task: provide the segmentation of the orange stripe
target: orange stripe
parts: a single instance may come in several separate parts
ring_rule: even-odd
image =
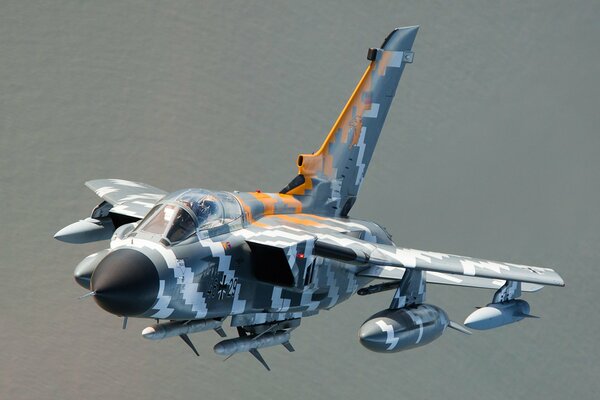
[[[282,215],[277,215],[277,218],[290,222],[300,225],[319,227],[324,228],[328,228],[328,226],[315,221],[311,221],[311,220],[294,217],[289,215],[281,214]]]
[[[306,191],[307,188],[308,190],[306,183],[303,184],[298,186],[287,192],[286,194],[291,195],[304,195]],[[309,179],[311,178],[306,178]]]
[[[243,208],[245,215],[246,219],[249,223],[253,223],[254,221],[250,206],[246,204],[243,200],[238,197],[237,199],[241,204]]]
[[[257,227],[265,228],[266,229],[270,229],[271,227],[269,225],[259,222],[256,221],[252,223],[252,226]]]
[[[300,213],[302,210],[302,203],[291,195],[282,194],[278,194],[278,195],[286,206],[293,209],[295,213]]]
[[[341,112],[328,135],[322,145],[318,151],[313,154],[316,156],[321,155],[327,145],[332,138],[334,138],[334,133],[338,128],[343,118],[354,101],[363,83],[367,78],[370,72],[375,65],[373,61],[372,61],[367,68],[364,73],[359,82],[355,88],[351,96]]]
[[[252,195],[259,201],[263,204],[264,208],[264,215],[270,215],[274,214],[275,208],[275,204],[277,200],[265,193],[253,192],[249,193]]]
[[[359,137],[362,124],[361,118],[367,105],[359,97],[365,91],[370,90],[371,82],[370,72],[374,69],[376,64],[373,60],[366,69],[350,97],[339,115],[321,146],[314,154],[302,154],[303,161],[301,166],[299,166],[299,173],[307,177],[316,175],[319,171],[328,177],[332,177],[333,171],[334,155],[329,153],[328,146],[336,140],[335,134],[341,128],[341,135],[340,140],[344,143],[351,142],[350,145],[357,143]],[[356,121],[352,121],[352,114],[350,109],[354,106],[357,106]],[[308,187],[306,186],[290,193],[291,194],[303,194]],[[352,138],[348,138],[349,131],[353,122],[355,127],[355,131]]]

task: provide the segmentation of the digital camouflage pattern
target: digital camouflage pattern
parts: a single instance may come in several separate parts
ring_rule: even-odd
[[[544,285],[565,285],[561,277],[550,269],[396,247],[388,233],[378,224],[348,217],[362,183],[405,65],[413,61],[412,47],[418,27],[394,29],[379,48],[369,49],[368,67],[321,147],[315,153],[298,155],[298,175],[279,193],[234,193],[189,189],[170,194],[146,184],[117,179],[96,180],[85,183],[105,201],[94,209],[90,218],[68,226],[56,234],[57,239],[78,243],[98,239],[97,230],[113,232],[109,249],[89,256],[80,263],[75,272],[77,282],[86,288],[102,308],[117,315],[172,321],[143,331],[146,337],[178,335],[196,351],[186,334],[217,327],[226,318],[231,317],[231,325],[238,328],[240,339],[223,342],[214,350],[223,355],[248,350],[266,366],[256,348],[283,343],[292,352],[288,332],[299,325],[300,319],[333,307],[356,293],[368,294],[386,290],[396,290],[389,309],[375,315],[362,326],[360,337],[365,346],[376,351],[396,351],[424,344],[438,337],[447,326],[463,331],[438,307],[425,305],[426,282],[497,289],[499,302],[511,302],[523,291],[537,291]],[[386,280],[383,284],[366,287],[373,279]]]

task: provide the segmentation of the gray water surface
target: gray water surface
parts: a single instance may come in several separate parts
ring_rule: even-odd
[[[345,1],[266,1],[4,1],[0,2],[0,399],[6,399],[350,399],[568,399],[596,399],[600,388],[598,307],[600,218],[600,110],[600,3],[596,1]],[[452,331],[427,347],[391,355],[372,354],[358,344],[357,330],[366,318],[389,305],[390,293],[356,298],[306,321],[293,333],[294,355],[278,347],[262,352],[274,371],[268,373],[248,354],[237,355],[224,363],[211,349],[220,338],[210,332],[191,337],[202,355],[196,358],[179,339],[150,343],[139,334],[149,322],[131,319],[127,331],[121,331],[121,321],[98,308],[91,299],[77,301],[84,292],[72,279],[73,268],[85,256],[106,247],[107,243],[72,246],[52,240],[57,229],[88,215],[99,199],[82,185],[86,180],[113,177],[145,182],[169,191],[191,186],[230,190],[279,191],[295,174],[295,156],[318,148],[367,64],[366,49],[377,46],[395,26],[421,24],[414,48],[416,61],[406,69],[360,195],[351,215],[384,223],[398,245],[557,268],[568,285],[524,296],[540,318],[467,337]],[[491,291],[430,286],[427,298],[460,323],[474,308],[490,302]]]

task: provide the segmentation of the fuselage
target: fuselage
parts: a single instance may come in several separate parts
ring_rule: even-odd
[[[166,196],[140,223],[123,225],[116,230],[111,241],[109,254],[98,254],[101,258],[91,279],[91,289],[96,292],[95,299],[101,307],[115,314],[159,319],[184,320],[232,317],[232,326],[252,325],[311,315],[322,309],[328,309],[347,299],[371,279],[356,276],[361,267],[312,255],[312,251],[299,245],[287,250],[278,264],[277,255],[260,256],[260,251],[250,248],[248,241],[258,234],[267,234],[272,229],[278,229],[272,241],[276,244],[283,228],[287,239],[302,236],[297,231],[343,233],[372,242],[391,243],[389,236],[378,224],[345,218],[337,218],[304,213],[302,202],[296,196],[280,194],[211,192],[197,189],[188,189]],[[110,281],[106,276],[118,276],[121,265],[140,252],[138,264],[145,262],[155,268],[157,281],[138,288],[139,298],[119,294],[112,287],[128,287],[129,293],[136,293],[136,285]],[[227,215],[217,217],[218,221],[199,227],[198,220],[205,217],[193,201],[206,203],[206,195],[226,205],[219,210]],[[129,281],[148,281],[154,274],[141,268],[137,277],[128,276]],[[189,235],[184,235],[191,215],[196,225]],[[139,307],[128,306],[134,300]],[[103,284],[108,288],[97,287]]]

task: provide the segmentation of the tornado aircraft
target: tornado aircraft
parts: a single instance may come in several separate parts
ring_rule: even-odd
[[[388,291],[391,295],[389,307],[372,315],[358,329],[359,342],[367,349],[382,353],[391,353],[422,346],[440,337],[447,327],[469,335],[468,328],[451,320],[442,308],[424,302],[428,283],[494,289],[491,302],[468,315],[463,323],[470,329],[482,330],[495,328],[531,317],[529,303],[519,298],[523,292],[536,292],[545,285],[564,286],[563,279],[552,269],[397,247],[385,229],[376,223],[350,217],[401,76],[414,57],[413,46],[418,26],[396,28],[385,39],[381,47],[368,49],[366,70],[320,148],[312,153],[299,155],[297,159],[298,174],[278,193],[226,191],[191,188],[169,193],[146,184],[119,179],[92,180],[85,183],[102,199],[87,218],[67,226],[55,234],[56,239],[70,243],[83,243],[110,239],[109,248],[88,256],[77,265],[74,274],[76,281],[101,308],[123,319],[123,329],[129,317],[149,319],[149,325],[141,333],[145,339],[160,340],[178,336],[198,355],[189,335],[213,329],[222,339],[213,347],[217,354],[226,357],[247,351],[269,369],[259,349],[279,345],[292,352],[291,335],[303,319],[332,308],[355,294],[363,296]],[[235,337],[227,338],[223,326],[226,322],[237,331]]]

